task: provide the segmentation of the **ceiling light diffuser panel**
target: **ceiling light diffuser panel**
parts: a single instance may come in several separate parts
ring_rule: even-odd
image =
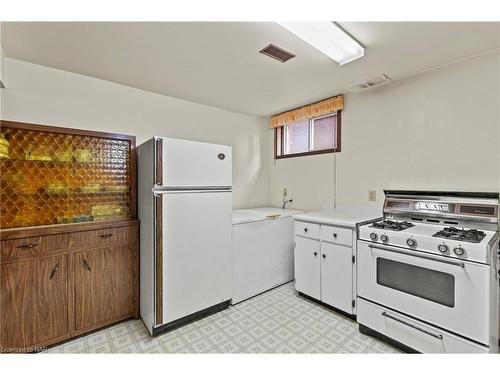
[[[364,56],[364,47],[357,41],[337,25],[332,22],[313,22],[311,23],[278,23],[284,28],[334,60],[341,65],[343,65]]]

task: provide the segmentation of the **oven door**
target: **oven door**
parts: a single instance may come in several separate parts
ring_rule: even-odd
[[[453,332],[488,346],[489,340],[488,322],[489,318],[488,296],[489,292],[489,267],[486,265],[419,252],[397,247],[374,244],[358,241],[358,296],[396,310]]]

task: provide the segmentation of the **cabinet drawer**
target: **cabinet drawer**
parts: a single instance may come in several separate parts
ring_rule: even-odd
[[[125,242],[133,242],[137,240],[137,226],[125,226],[123,227],[107,228],[89,231],[74,232],[70,234],[70,248],[95,247],[105,246]]]
[[[130,242],[135,239],[135,227],[117,227],[115,228],[110,228],[93,231],[92,238],[93,243],[100,245],[105,245],[118,242]]]
[[[431,326],[398,313],[391,310],[358,298],[357,317],[358,323],[366,326],[386,336],[422,353],[488,353],[488,348],[482,346],[471,342],[447,332]]]
[[[318,239],[320,238],[320,226],[317,224],[309,223],[307,222],[295,221],[295,234],[298,235],[311,238]]]
[[[337,244],[349,246],[352,246],[352,241],[353,233],[351,229],[331,226],[321,225],[321,240],[326,241]]]
[[[65,250],[68,246],[68,234],[58,234],[56,235],[51,235],[21,238],[1,241],[1,247],[2,263],[6,261],[21,259],[45,255],[51,253]]]

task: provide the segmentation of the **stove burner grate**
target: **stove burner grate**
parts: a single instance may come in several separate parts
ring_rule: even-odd
[[[404,221],[383,220],[378,222],[373,223],[372,227],[379,229],[398,231],[406,230],[407,229],[414,226],[414,224],[410,223],[412,222]]]
[[[484,232],[474,229],[460,229],[453,227],[447,227],[442,230],[434,234],[433,237],[444,238],[452,240],[468,242],[475,243],[480,243],[486,235]]]

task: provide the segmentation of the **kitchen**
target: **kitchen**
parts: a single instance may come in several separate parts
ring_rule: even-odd
[[[498,193],[500,186],[498,106],[500,81],[499,24],[492,22],[325,22],[340,41],[352,43],[356,56],[341,61],[321,51],[294,25],[271,22],[101,22],[2,22],[1,126],[2,200],[2,309],[20,317],[16,322],[2,318],[2,350],[66,353],[498,353]],[[54,330],[41,330],[42,318],[26,301],[30,298],[43,300],[43,292],[25,291],[51,281],[60,283],[56,292],[60,307]],[[15,279],[25,274],[23,290]],[[162,42],[168,49],[153,48]]]

